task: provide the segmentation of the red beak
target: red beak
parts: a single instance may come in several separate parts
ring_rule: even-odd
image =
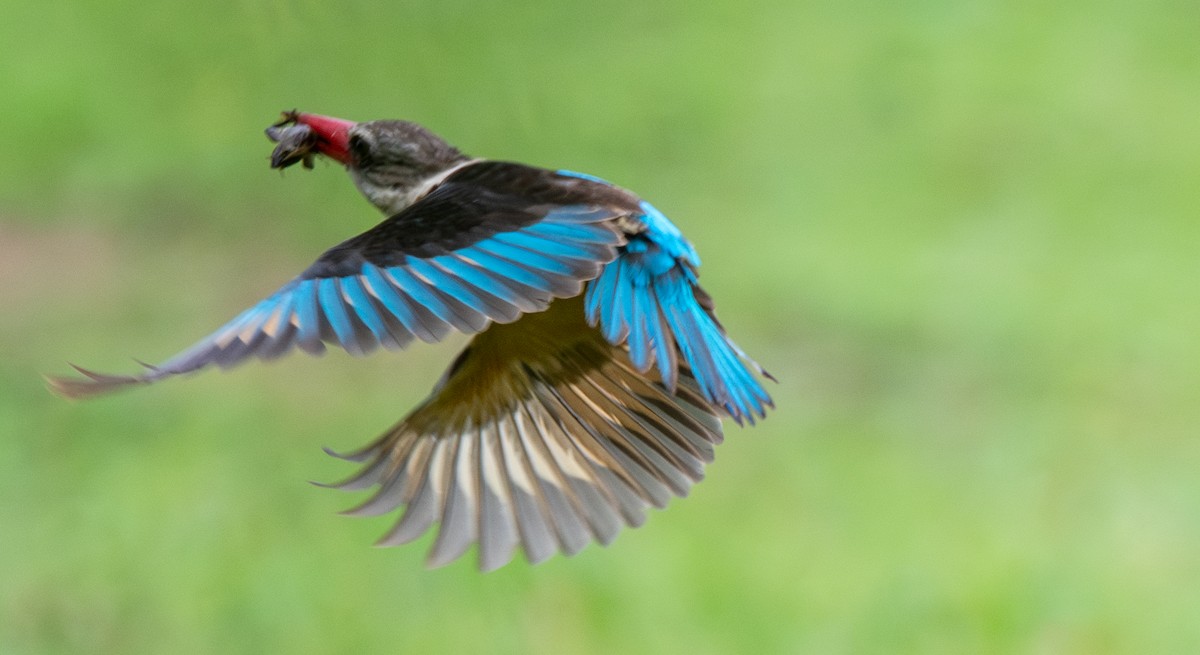
[[[348,144],[349,130],[357,123],[337,118],[309,113],[296,113],[294,122],[310,127],[319,138],[316,147],[319,152],[346,165],[351,165],[351,157]]]

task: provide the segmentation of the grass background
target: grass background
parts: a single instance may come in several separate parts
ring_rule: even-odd
[[[0,653],[748,652],[881,653],[1183,653],[1200,651],[1200,311],[1197,300],[1200,193],[1200,4],[1175,0],[1026,2],[607,2],[168,2],[70,2],[9,5],[0,24],[0,353]],[[317,448],[361,445],[422,398],[460,342],[360,360],[337,354],[203,376],[75,405],[48,395],[38,373],[65,373],[64,359],[103,370],[132,371],[129,356],[161,361],[276,287],[325,248],[377,221],[336,165],[272,174],[262,128],[291,107],[359,119],[402,117],[426,123],[471,154],[588,171],[636,189],[672,217],[701,249],[707,285],[737,340],[779,377],[776,413],[754,430],[732,427],[705,484],[608,548],[479,576],[468,559],[432,573],[420,567],[425,548],[369,549],[391,522],[335,517],[357,498],[305,485],[350,472]]]

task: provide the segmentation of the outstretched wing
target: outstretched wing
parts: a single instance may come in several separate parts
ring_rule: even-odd
[[[548,311],[525,316],[512,325],[494,325],[474,338],[427,401],[368,448],[343,458],[366,463],[360,474],[337,486],[353,491],[379,485],[375,495],[347,514],[373,516],[406,506],[403,516],[379,544],[396,545],[415,540],[439,522],[438,534],[427,559],[431,566],[443,565],[461,556],[474,542],[479,544],[479,568],[488,571],[507,563],[519,544],[531,562],[539,562],[559,551],[572,555],[592,541],[609,544],[623,525],[640,526],[647,506],[663,507],[672,495],[685,495],[713,456],[713,446],[722,439],[719,417],[704,399],[687,366],[680,369],[674,392],[655,377],[635,370],[623,348],[611,344],[585,322],[580,298],[556,301]]]
[[[65,396],[82,397],[193,371],[212,365],[228,368],[253,357],[270,360],[297,348],[319,355],[330,343],[358,356],[380,347],[399,350],[415,339],[436,342],[453,329],[469,333],[482,331],[491,323],[510,323],[525,313],[543,311],[553,299],[578,295],[584,282],[597,276],[623,240],[612,220],[636,212],[636,201],[628,194],[538,168],[502,162],[480,162],[461,168],[419,201],[374,228],[331,249],[295,279],[184,352],[136,376],[113,376],[79,369],[85,379],[50,378],[51,387]]]
[[[711,297],[699,286],[696,271],[700,261],[694,249],[668,219],[649,203],[641,202],[640,231],[631,236],[616,260],[606,265],[600,276],[588,284],[586,310],[589,323],[597,326],[612,344],[627,343],[632,363],[638,370],[648,371],[655,363],[668,388],[674,388],[677,368],[690,369],[704,398],[739,422],[764,416],[772,401],[755,374],[774,379],[731,341],[716,318]]]

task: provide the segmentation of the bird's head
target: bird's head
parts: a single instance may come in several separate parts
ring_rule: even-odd
[[[267,135],[278,144],[272,155],[271,167],[283,169],[301,161],[310,168],[313,154],[324,155],[346,166],[359,189],[376,206],[386,213],[396,213],[412,202],[435,180],[469,159],[454,147],[424,127],[408,121],[390,120],[356,122],[320,115],[293,111],[284,113],[282,120],[267,129]]]

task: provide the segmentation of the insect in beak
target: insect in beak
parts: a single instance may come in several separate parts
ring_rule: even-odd
[[[282,169],[289,167],[299,162],[307,169],[313,169],[313,159],[318,150],[319,135],[308,125],[295,122],[297,117],[295,112],[285,112],[281,120],[266,129],[267,136],[278,144],[271,154],[270,164],[271,168]]]

